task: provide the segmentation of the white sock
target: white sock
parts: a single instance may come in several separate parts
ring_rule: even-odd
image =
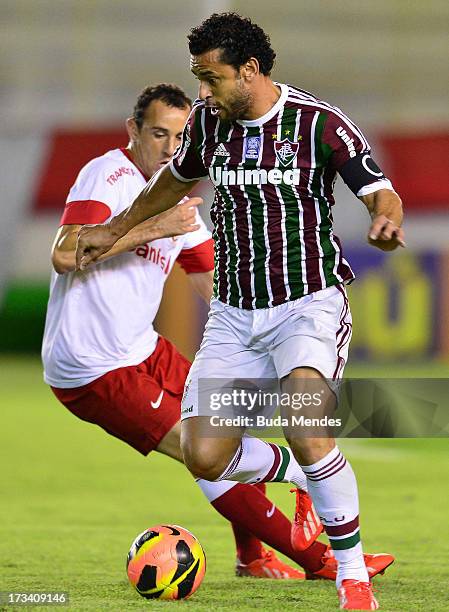
[[[346,579],[353,579],[365,582],[369,581],[368,575],[364,561],[362,547],[360,540],[358,490],[354,473],[349,463],[336,446],[331,452],[314,464],[302,467],[308,481],[308,491],[312,498],[314,505],[327,533],[334,555],[338,562],[337,588],[341,587],[341,582]]]
[[[196,482],[208,500],[212,502],[221,496],[239,483],[236,481],[232,481],[226,480],[213,482],[202,479],[196,479]]]
[[[307,479],[289,448],[265,442],[257,438],[245,435],[235,455],[226,469],[218,480],[233,480],[243,483],[274,482],[291,482],[303,490],[307,490]]]

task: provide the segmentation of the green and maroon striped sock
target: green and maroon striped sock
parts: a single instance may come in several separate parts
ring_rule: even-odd
[[[243,483],[276,482],[290,482],[303,490],[307,490],[307,481],[303,471],[292,454],[291,450],[287,447],[265,442],[257,438],[245,435],[235,455],[226,469],[218,480],[233,480]]]

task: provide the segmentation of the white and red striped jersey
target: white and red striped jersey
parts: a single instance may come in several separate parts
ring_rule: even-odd
[[[53,270],[42,351],[45,382],[55,387],[70,388],[85,385],[113,369],[140,363],[152,353],[156,345],[157,335],[153,327],[153,322],[159,307],[165,282],[176,259],[187,272],[205,272],[213,269],[213,241],[203,221],[197,212],[200,229],[176,238],[159,239],[116,256],[80,272],[71,272],[59,275]],[[114,149],[91,161],[83,167],[69,193],[60,224],[104,223],[128,207],[145,186],[147,179],[134,164],[125,149]]]

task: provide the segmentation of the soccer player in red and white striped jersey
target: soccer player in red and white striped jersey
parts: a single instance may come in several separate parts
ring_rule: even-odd
[[[335,393],[347,359],[352,323],[344,285],[354,276],[332,227],[333,188],[337,172],[367,208],[372,220],[368,235],[369,243],[387,251],[404,245],[401,202],[387,177],[372,159],[370,147],[361,130],[339,109],[298,88],[273,81],[270,76],[275,54],[263,29],[235,13],[214,14],[188,35],[192,71],[200,82],[199,96],[184,130],[183,142],[169,166],[150,182],[129,209],[104,226],[80,230],[77,266],[83,269],[137,224],[171,207],[200,180],[209,177],[216,190],[211,214],[214,225],[215,253],[214,296],[203,342],[189,373],[182,408],[182,443],[185,460],[192,473],[210,480],[233,479],[241,482],[290,481],[291,458],[285,448],[243,434],[241,427],[228,428],[227,435],[213,440],[201,436],[203,424],[211,419],[201,402],[199,381],[278,378],[285,393],[305,393],[314,385],[322,385],[321,416],[331,416],[335,403]],[[378,604],[372,592],[360,542],[358,493],[354,471],[331,437],[316,434],[308,438],[290,426],[284,430],[294,454],[306,474],[308,489],[338,561],[337,585],[342,609],[377,609]],[[283,412],[289,424],[296,412],[292,403]]]

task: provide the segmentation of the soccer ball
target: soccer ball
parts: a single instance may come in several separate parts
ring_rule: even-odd
[[[142,533],[138,535],[132,544],[127,557],[127,572],[129,580],[139,594],[148,599],[176,600],[190,597],[200,585],[204,576],[206,568],[206,560],[204,551],[200,543],[192,533],[178,525],[159,525],[147,529]]]

